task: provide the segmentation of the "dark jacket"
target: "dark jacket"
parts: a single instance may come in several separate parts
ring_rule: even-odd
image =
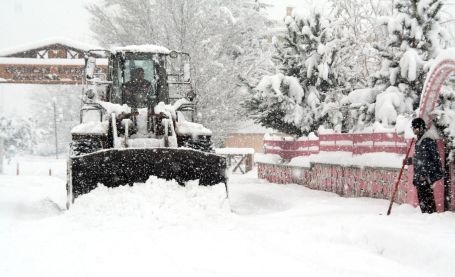
[[[147,99],[149,92],[151,88],[151,82],[144,79],[140,80],[136,79],[125,83],[124,89],[124,103],[133,108],[145,108],[147,105]]]
[[[437,149],[436,142],[433,136],[427,131],[418,139],[415,145],[415,154],[413,160],[414,170],[413,183],[415,186],[424,185],[430,185],[444,176],[439,156]],[[424,177],[426,181],[420,181],[420,176]]]

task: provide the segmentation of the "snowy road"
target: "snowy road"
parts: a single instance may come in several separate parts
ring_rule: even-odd
[[[388,276],[454,276],[452,261],[455,256],[455,215],[451,213],[432,215],[422,215],[419,210],[406,205],[394,207],[392,217],[382,215],[387,207],[387,201],[371,199],[346,199],[330,193],[309,190],[301,186],[272,184],[257,179],[255,171],[245,175],[231,175],[229,203],[223,201],[221,188],[180,187],[176,184],[154,179],[148,183],[114,189],[99,188],[92,193],[77,199],[71,211],[64,211],[65,196],[63,172],[58,177],[0,175],[0,276]]]

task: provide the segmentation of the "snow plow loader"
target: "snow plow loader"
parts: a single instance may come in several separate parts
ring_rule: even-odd
[[[67,209],[79,195],[88,193],[100,184],[109,187],[132,185],[136,182],[144,182],[151,176],[177,181],[182,187],[189,180],[199,180],[199,185],[208,186],[220,184],[225,186],[227,195],[226,161],[224,157],[214,154],[211,142],[211,131],[200,124],[194,122],[196,117],[195,93],[191,85],[190,72],[190,58],[187,53],[171,51],[163,47],[150,45],[119,47],[107,50],[89,50],[85,56],[86,64],[83,79],[83,90],[80,114],[80,123],[71,130],[72,139],[68,162],[67,195]],[[100,68],[106,68],[104,73]]]

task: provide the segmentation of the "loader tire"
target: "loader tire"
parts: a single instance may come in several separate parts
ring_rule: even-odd
[[[194,139],[190,137],[191,138],[186,139],[183,145],[185,147],[206,152],[214,152],[213,147],[213,146],[209,137],[200,137],[196,139]]]
[[[68,211],[74,202],[74,196],[72,190],[72,188],[69,182],[67,182],[66,186],[67,192],[67,196],[66,207]]]
[[[77,156],[79,155],[88,154],[96,151],[101,148],[101,143],[97,140],[85,139],[81,139],[79,140],[73,140],[72,144],[71,145],[72,153]]]
[[[72,147],[70,144],[70,157],[67,162],[67,179],[66,186],[67,196],[66,207],[68,211],[69,209],[74,202],[73,188],[72,183],[72,162],[71,155],[73,154],[72,151]]]

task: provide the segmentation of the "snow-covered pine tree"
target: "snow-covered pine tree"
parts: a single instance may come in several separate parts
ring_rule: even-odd
[[[297,78],[284,75],[281,73],[271,76],[264,76],[255,89],[253,95],[244,103],[244,107],[250,112],[255,115],[255,121],[263,126],[275,129],[285,133],[298,136],[302,136],[304,133],[300,127],[303,115],[306,111],[307,105],[301,105],[304,98],[304,92]]]
[[[398,0],[394,6],[396,13],[390,17],[384,17],[381,21],[386,30],[388,37],[386,44],[375,46],[383,60],[382,61],[382,69],[372,76],[372,86],[384,93],[390,93],[391,90],[385,91],[392,86],[399,88],[394,90],[399,98],[403,97],[406,107],[396,106],[397,112],[411,112],[417,108],[419,104],[421,94],[428,69],[427,63],[436,57],[441,48],[441,42],[444,43],[443,32],[439,24],[439,14],[443,5],[442,1],[436,0]],[[382,114],[381,107],[376,106],[376,120],[378,120],[378,113]],[[393,120],[387,124],[394,124]]]
[[[307,134],[318,129],[322,125],[328,128],[341,128],[341,116],[338,103],[341,83],[335,67],[338,59],[337,54],[344,42],[329,19],[323,18],[320,12],[313,12],[306,15],[300,15],[296,13],[292,16],[286,16],[285,21],[287,32],[283,37],[273,39],[276,52],[274,59],[279,74],[272,76],[265,76],[256,88],[252,90],[251,98],[247,100],[243,104],[247,111],[255,117],[257,122],[263,125],[289,134],[298,135]]]

